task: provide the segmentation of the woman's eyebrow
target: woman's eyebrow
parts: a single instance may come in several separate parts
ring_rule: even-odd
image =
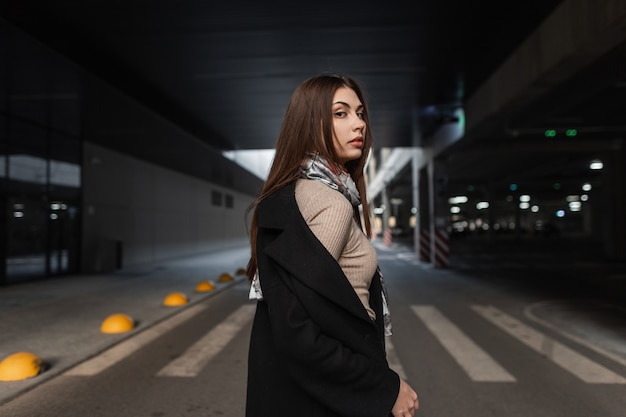
[[[334,105],[338,104],[343,105],[349,108],[351,108],[351,106],[347,103],[342,101],[338,101],[333,103]],[[363,104],[359,104],[357,107],[357,109],[361,109],[365,106]]]

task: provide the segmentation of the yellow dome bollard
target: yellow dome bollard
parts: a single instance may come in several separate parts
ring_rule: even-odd
[[[236,275],[246,275],[247,272],[245,268],[238,268],[236,272]]]
[[[6,357],[0,364],[0,381],[12,381],[21,380],[36,376],[44,370],[45,364],[43,360],[35,354],[28,352],[18,352]]]
[[[121,333],[126,332],[131,330],[135,327],[135,323],[133,319],[129,316],[122,313],[109,315],[102,323],[100,329],[102,333],[112,334],[117,333]]]
[[[196,292],[207,292],[211,291],[215,289],[215,285],[212,282],[205,280],[199,282],[195,288]]]
[[[228,273],[224,273],[222,274],[221,274],[218,280],[220,282],[229,282],[233,280],[234,279],[232,275]]]
[[[186,295],[177,291],[166,296],[163,303],[166,306],[178,306],[183,305],[188,303],[188,299]]]

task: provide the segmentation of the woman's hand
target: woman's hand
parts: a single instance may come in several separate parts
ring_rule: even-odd
[[[392,415],[395,417],[413,417],[419,407],[419,403],[417,393],[411,388],[407,382],[400,378],[400,389],[395,403],[391,411]]]

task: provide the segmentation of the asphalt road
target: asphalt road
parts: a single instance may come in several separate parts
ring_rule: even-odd
[[[492,416],[523,417],[623,417],[626,406],[626,335],[622,269],[569,256],[559,258],[542,256],[542,250],[510,256],[478,250],[476,246],[457,247],[449,268],[435,268],[419,260],[404,246],[383,247],[378,243],[379,260],[388,286],[394,333],[388,340],[389,361],[417,390],[421,404],[418,416],[431,417],[453,416],[478,417]],[[0,415],[8,417],[101,416],[157,417],[194,416],[243,417],[248,338],[254,303],[248,300],[248,284],[240,280],[210,297],[204,297],[175,313],[164,316],[145,328],[67,367],[60,373],[0,403]]]

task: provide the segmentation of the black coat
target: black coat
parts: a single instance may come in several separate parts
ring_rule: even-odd
[[[382,297],[379,277],[375,274],[370,289],[370,304],[376,313],[377,321],[372,321],[339,265],[312,232],[301,215],[295,199],[295,182],[262,201],[258,209],[257,259],[260,281],[264,299],[258,302],[250,342],[246,413],[246,417],[388,417],[398,394],[400,381],[398,375],[389,368],[386,358],[382,316]]]

